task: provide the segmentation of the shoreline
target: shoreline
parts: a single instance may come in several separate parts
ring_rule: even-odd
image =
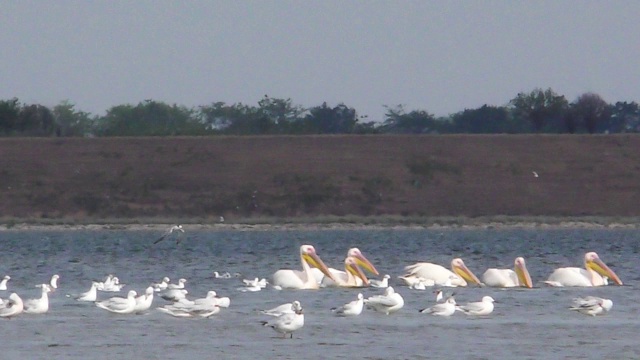
[[[87,221],[76,221],[49,219],[45,222],[15,219],[0,221],[0,231],[38,231],[51,230],[56,231],[95,230],[160,231],[176,224],[181,224],[186,228],[194,230],[217,231],[275,231],[298,230],[320,231],[325,230],[386,230],[391,229],[402,230],[491,229],[509,229],[513,228],[530,229],[640,229],[640,218],[583,217],[509,217],[501,216],[477,218],[454,217],[417,219],[413,218],[397,218],[321,219],[246,219],[236,222],[213,222],[178,219],[171,220],[167,219],[111,219]]]

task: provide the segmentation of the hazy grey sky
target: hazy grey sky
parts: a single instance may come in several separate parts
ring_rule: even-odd
[[[571,101],[586,91],[598,92],[606,101],[640,101],[640,1],[344,1],[154,1],[17,0],[0,2],[0,99],[18,98],[23,102],[52,106],[68,98],[78,109],[101,115],[111,106],[151,99],[189,106],[206,105],[216,101],[256,105],[263,95],[292,99],[293,103],[306,107],[343,102],[374,121],[382,119],[385,105],[405,104],[407,110],[424,110],[439,116],[486,104],[503,106],[519,92],[550,87]]]

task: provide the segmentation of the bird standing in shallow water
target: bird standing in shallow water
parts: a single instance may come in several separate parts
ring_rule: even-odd
[[[293,337],[293,332],[300,329],[304,326],[304,316],[302,307],[299,301],[293,301],[292,304],[291,309],[294,313],[285,313],[270,321],[263,321],[261,325],[266,326],[273,328],[277,332],[282,334],[285,339],[288,333],[292,339]]]

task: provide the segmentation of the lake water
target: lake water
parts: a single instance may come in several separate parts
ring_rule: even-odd
[[[54,272],[60,274],[60,289],[50,297],[50,311],[44,315],[22,315],[13,319],[0,321],[2,336],[2,359],[249,359],[257,358],[300,359],[318,358],[385,359],[529,359],[640,359],[640,306],[638,254],[640,250],[640,230],[606,229],[369,230],[192,231],[187,228],[182,242],[177,245],[171,238],[151,247],[159,233],[152,231],[52,231],[0,231],[0,276],[10,274],[9,291],[0,292],[3,299],[13,290],[24,299],[40,296],[34,284],[46,282]],[[405,307],[397,313],[386,316],[366,310],[356,318],[336,318],[329,309],[354,299],[360,290],[366,297],[382,292],[377,289],[265,290],[258,292],[239,292],[240,280],[213,279],[213,271],[241,272],[247,278],[268,277],[279,268],[300,269],[298,251],[301,244],[312,244],[327,265],[340,268],[348,248],[356,246],[373,262],[382,274],[391,274],[395,289],[405,298]],[[412,290],[397,284],[396,277],[402,274],[404,266],[420,261],[434,262],[447,266],[453,257],[462,257],[479,278],[488,267],[511,267],[516,256],[524,256],[536,289],[459,288],[455,290],[458,303],[477,301],[486,294],[497,300],[495,312],[489,317],[471,318],[459,313],[449,318],[439,318],[417,313],[434,302],[432,291]],[[113,315],[90,304],[73,302],[63,294],[86,291],[94,279],[102,279],[109,273],[115,274],[132,289],[142,292],[149,284],[167,276],[174,280],[185,277],[190,297],[202,297],[211,289],[231,298],[231,307],[208,319],[177,319],[153,310],[147,315]],[[621,278],[625,285],[596,288],[548,288],[540,285],[555,267],[583,265],[583,254],[594,250]],[[260,321],[269,319],[255,311],[298,299],[305,309],[305,326],[290,339],[281,339],[273,330],[260,326]],[[607,297],[615,302],[612,311],[603,316],[591,317],[567,310],[572,298],[587,295]],[[153,307],[166,304],[164,300],[155,298]],[[115,294],[99,292],[99,300]]]

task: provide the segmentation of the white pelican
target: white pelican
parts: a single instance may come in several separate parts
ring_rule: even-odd
[[[404,305],[404,300],[402,296],[398,292],[397,294],[393,288],[390,286],[385,289],[384,295],[376,295],[368,298],[363,301],[367,306],[375,311],[384,313],[388,315],[401,309]]]
[[[300,329],[304,326],[304,316],[302,307],[299,301],[293,301],[291,307],[292,313],[285,313],[281,315],[276,318],[269,321],[263,321],[261,325],[266,326],[273,328],[277,332],[282,334],[285,339],[288,333],[292,339],[293,335],[293,332]]]
[[[352,257],[356,259],[357,265],[362,267],[365,270],[377,276],[380,274],[375,267],[362,253],[358,248],[350,248],[347,253],[347,257]],[[317,269],[311,269],[318,283],[322,283],[325,278],[323,273]],[[334,268],[329,268],[329,271],[335,276],[341,276],[346,279],[346,275],[345,272]],[[360,278],[356,278],[356,286],[365,286]],[[331,279],[326,279],[325,286],[335,286],[331,284]]]
[[[435,285],[443,285],[449,282],[453,287],[462,286],[467,286],[467,282],[481,285],[480,280],[467,268],[462,259],[456,258],[451,261],[451,270],[449,270],[440,265],[425,262],[421,263],[418,263],[405,267],[406,274],[400,278],[407,282],[406,278],[418,277],[433,281]]]
[[[175,231],[179,231],[183,233],[184,233],[184,229],[183,229],[182,225],[175,225],[171,227],[163,234],[163,235],[156,240],[155,240],[153,244],[157,244],[163,240]],[[179,236],[176,240],[176,244],[180,244],[181,239]]]
[[[358,265],[358,260],[354,257],[349,256],[345,260],[345,272],[339,272],[333,271],[334,280],[324,277],[321,284],[322,287],[360,287],[369,285],[369,281]]]
[[[78,301],[86,301],[95,302],[97,299],[97,292],[98,282],[93,281],[91,287],[88,291],[78,294],[73,294],[75,295],[68,294],[65,296],[70,297],[71,297]]]
[[[351,316],[355,316],[360,315],[363,309],[364,305],[364,298],[362,294],[363,293],[359,293],[356,300],[350,302],[338,308],[330,309],[338,316],[346,317]]]
[[[154,290],[154,291],[158,292],[167,289],[170,279],[169,277],[164,277],[160,283],[153,284]]]
[[[607,284],[605,277],[610,279],[619,285],[624,285],[620,279],[598,256],[596,252],[589,252],[584,255],[585,269],[574,267],[557,268],[544,283],[553,286],[574,286],[579,287],[602,286]]]
[[[7,282],[12,278],[8,275],[5,275],[3,279],[0,282],[0,290],[7,290]]]
[[[473,302],[462,305],[456,307],[456,310],[461,311],[468,315],[481,316],[488,315],[492,313],[494,309],[494,299],[490,296],[484,296],[480,302]]]
[[[178,280],[178,284],[170,284],[172,283],[167,284],[167,289],[184,289],[187,280],[183,278],[181,278]]]
[[[436,316],[441,316],[446,317],[450,316],[454,314],[456,309],[456,303],[453,297],[449,297],[444,303],[440,303],[433,306],[425,309],[419,310],[420,313],[424,313],[429,314]]]
[[[49,303],[48,294],[51,290],[50,286],[46,284],[41,284],[42,291],[41,298],[31,299],[25,300],[23,304],[23,309],[25,313],[38,314],[42,314],[47,312],[49,308]]]
[[[593,316],[603,314],[611,310],[613,306],[613,302],[609,299],[602,298],[593,296],[588,296],[584,298],[574,298],[572,303],[571,310],[575,310],[581,313]]]
[[[101,308],[113,313],[124,314],[129,314],[135,312],[136,303],[136,299],[137,293],[133,290],[129,290],[127,298],[118,297],[114,297],[101,301],[95,303],[97,307]]]
[[[503,288],[510,287],[524,287],[531,288],[533,287],[530,275],[526,267],[525,260],[521,257],[517,257],[514,262],[514,270],[508,269],[499,269],[493,268],[487,269],[483,275],[482,280],[485,285],[493,287],[499,287]]]
[[[12,293],[9,297],[9,299],[3,301],[2,305],[0,305],[0,317],[9,318],[18,315],[22,313],[24,309],[24,305],[22,300],[16,293]]]
[[[381,288],[385,288],[389,286],[388,282],[390,278],[390,275],[386,274],[385,273],[382,280],[377,280],[373,279],[369,281],[371,287]]]
[[[309,245],[302,245],[300,248],[300,257],[303,270],[302,271],[283,269],[276,271],[273,275],[273,284],[282,288],[299,289],[318,289],[319,285],[311,271],[311,265],[317,268],[330,278],[333,279],[333,275],[328,269],[322,260],[317,255],[313,246]]]
[[[145,293],[135,298],[136,303],[133,313],[140,313],[146,311],[151,307],[153,300],[154,290],[153,286],[146,287]]]

